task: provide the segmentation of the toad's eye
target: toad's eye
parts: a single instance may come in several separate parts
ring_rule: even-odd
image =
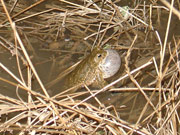
[[[94,61],[98,63],[102,58],[103,55],[99,53],[95,55],[97,56],[94,57]]]
[[[100,58],[103,56],[101,54],[97,54],[97,57]]]

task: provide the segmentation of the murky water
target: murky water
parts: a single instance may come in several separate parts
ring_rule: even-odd
[[[62,27],[63,17],[56,13],[59,11],[54,10],[54,12],[48,12],[47,16],[43,14],[23,21],[18,21],[23,15],[16,18],[19,32],[22,40],[27,50],[35,68],[40,78],[47,89],[49,94],[53,96],[63,91],[62,86],[63,79],[59,79],[56,83],[51,86],[48,84],[59,77],[59,75],[69,67],[85,57],[90,52],[93,42],[97,37],[93,36],[86,41],[82,39],[90,35],[90,33],[97,32],[99,19],[93,19],[94,15],[90,16],[85,16],[86,21],[82,20],[77,16],[70,18],[66,17],[67,24],[64,24],[66,28]],[[134,123],[138,118],[146,102],[145,97],[139,92],[136,91],[132,92],[106,92],[97,96],[106,106],[114,105],[118,112],[121,118]],[[159,53],[160,47],[154,31],[147,31],[150,33],[145,35],[145,28],[143,27],[140,29],[137,28],[138,38],[134,46],[135,49],[132,51],[129,63],[131,70],[136,68],[143,64],[154,56],[159,60]],[[122,34],[108,41],[109,44],[113,44],[114,48],[117,49],[122,58],[122,66],[118,73],[113,77],[107,80],[109,83],[126,74],[124,63],[125,63],[124,59],[127,48],[132,44],[132,39],[128,38],[127,34]],[[1,45],[0,48],[0,62],[2,63],[19,78],[20,77],[17,65],[16,57]],[[23,100],[27,100],[27,93],[20,89],[7,83],[0,81],[0,94],[2,94],[14,98],[22,98]],[[154,67],[149,67],[138,74],[137,79],[142,87],[148,87],[149,83],[151,83],[154,78]],[[163,42],[163,40],[168,14],[163,12],[161,13],[160,19],[161,25],[158,25],[157,16],[154,16],[153,21],[153,25],[156,26]],[[25,14],[36,13],[50,7],[62,6],[62,11],[67,7],[70,11],[72,9],[65,4],[57,2],[46,2]],[[7,28],[0,28],[0,36],[7,40],[5,41],[1,40],[9,47],[7,43],[5,43],[7,41],[14,44],[12,31]],[[173,16],[170,33],[169,40],[170,41],[173,35],[179,35],[180,29],[178,24],[177,17]],[[115,85],[116,88],[121,87],[135,87],[135,85],[127,78]],[[7,74],[3,69],[0,69],[0,76],[5,79],[17,83],[14,79]],[[21,61],[19,65],[26,82],[27,82],[27,68]],[[40,87],[35,79],[32,79],[32,90],[43,93],[39,88]],[[105,34],[105,39],[111,36],[114,31],[111,29]],[[150,113],[151,109],[149,106],[146,115]],[[88,101],[93,104],[98,104],[93,100]],[[84,22],[92,20],[87,26]],[[128,35],[134,35],[131,30]],[[87,96],[76,98],[78,99],[82,99],[86,97]],[[25,7],[32,3],[26,3]],[[72,20],[78,23],[77,24],[71,22]],[[85,91],[84,88],[78,91]],[[87,31],[87,27],[92,28]],[[119,45],[123,45],[123,50]],[[20,9],[22,5],[23,4],[19,4]],[[1,22],[5,19],[3,18]]]

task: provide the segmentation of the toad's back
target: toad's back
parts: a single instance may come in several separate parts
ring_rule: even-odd
[[[107,55],[107,52],[104,50],[99,48],[95,48],[89,55],[78,64],[72,72],[68,74],[66,78],[65,83],[66,88],[76,87],[74,86],[82,87],[84,84],[88,86],[89,85],[96,81],[96,82],[100,83],[105,81],[104,80],[102,74],[103,74],[100,69],[99,66],[104,63],[103,62]]]

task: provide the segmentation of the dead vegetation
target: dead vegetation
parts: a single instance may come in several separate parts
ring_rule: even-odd
[[[179,53],[180,39],[178,33],[178,26],[172,26],[179,22],[180,11],[180,2],[172,0],[170,4],[165,0],[161,0],[161,3],[155,1],[138,3],[137,1],[122,2],[109,0],[105,1],[95,0],[73,1],[57,0],[51,1],[45,0],[33,1],[29,3],[24,0],[17,1],[13,0],[5,1],[1,0],[0,7],[1,11],[0,18],[0,86],[0,114],[1,118],[0,123],[0,132],[4,134],[34,134],[38,135],[43,134],[94,134],[101,135],[136,134],[145,135],[154,134],[158,135],[166,134],[171,135],[180,134],[180,126],[179,109],[180,103],[179,96]],[[77,63],[77,57],[82,56],[95,45],[104,46],[108,44],[112,48],[118,50],[121,55],[123,63],[120,70],[116,76],[109,80],[110,84],[99,90],[91,90],[87,85],[83,91],[67,94],[63,91],[54,96],[49,96],[48,84],[55,83],[64,75],[64,70],[73,64],[69,61],[74,59],[74,54]],[[45,74],[40,75],[37,65],[42,65],[49,62],[52,62],[49,71],[45,70]],[[115,95],[106,103],[97,96],[109,91]],[[16,98],[2,93],[6,88],[6,86],[13,86],[9,93],[15,93]],[[42,52],[48,53],[48,57],[37,62],[33,59],[39,58]],[[60,75],[56,76],[55,80],[52,79],[57,72],[54,67],[58,65]],[[34,82],[39,86],[41,90],[37,92]],[[116,88],[110,88],[113,84]],[[88,101],[94,99],[94,103]],[[22,90],[25,94],[21,95]],[[122,3],[127,6],[121,6]],[[44,82],[48,82],[46,86]],[[120,100],[124,97],[124,101]],[[10,56],[4,57],[9,54]]]

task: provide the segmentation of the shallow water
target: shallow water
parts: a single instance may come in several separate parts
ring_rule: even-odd
[[[82,40],[90,33],[89,31],[84,35],[86,31],[82,28],[75,26],[71,26],[71,23],[67,23],[67,28],[68,30],[58,26],[62,23],[55,20],[55,19],[59,19],[58,17],[54,19],[52,13],[48,15],[52,15],[47,17],[53,18],[54,20],[48,19],[43,16],[36,16],[36,20],[32,24],[30,22],[33,18],[21,22],[17,22],[17,26],[22,27],[24,31],[19,31],[21,35],[22,40],[28,52],[34,66],[40,78],[47,89],[49,95],[53,96],[63,91],[62,87],[63,83],[63,79],[58,80],[53,86],[47,85],[54,80],[56,80],[61,73],[66,69],[86,56],[90,51],[95,37],[91,38],[87,41]],[[120,117],[126,120],[131,122],[135,122],[138,118],[146,102],[144,96],[139,92],[119,92],[114,93],[110,92],[106,92],[102,94],[99,94],[98,97],[106,106],[114,105],[117,110]],[[143,33],[144,29],[138,31],[139,36],[135,43],[134,47],[139,49],[134,49],[131,54],[130,61],[130,68],[134,69],[145,63],[147,61],[154,56],[159,60],[159,53],[160,47],[153,31],[151,31],[146,35]],[[20,78],[17,66],[16,58],[6,49],[0,46],[0,62],[2,63],[12,72],[19,78]],[[0,94],[2,94],[14,98],[21,98],[27,101],[27,93],[20,89],[7,83],[0,81]],[[149,73],[155,74],[154,71],[154,67],[149,67],[140,73],[137,78],[142,87],[148,87],[149,83],[151,83],[154,78],[153,75],[149,77]],[[160,19],[162,23],[159,26],[156,22],[157,16],[154,16],[153,21],[153,25],[157,27],[157,29],[160,34],[162,41],[163,41],[168,14],[166,12],[162,12]],[[127,49],[118,49],[119,46],[115,49],[117,49],[122,58],[122,64],[121,68],[117,74],[113,77],[106,80],[110,83],[125,74],[126,74],[124,64],[124,53],[127,52]],[[131,45],[131,41],[127,38],[126,34],[122,34],[116,38],[109,41],[108,43],[119,45],[120,44],[124,47],[128,47]],[[173,16],[170,32],[169,41],[172,39],[173,34],[178,35],[180,34],[178,22],[177,17]],[[13,34],[9,30],[5,28],[7,30],[0,29],[0,36],[4,37],[8,41],[13,43]],[[115,87],[135,87],[135,85],[127,78],[115,85]],[[14,79],[7,74],[3,69],[0,69],[0,73],[1,77],[10,81],[17,83]],[[38,92],[43,93],[35,79],[32,79],[32,89]],[[26,66],[20,63],[21,67],[20,68],[22,72],[23,76],[27,82],[27,75]],[[48,3],[43,3],[42,7],[38,9],[38,10],[42,11],[46,8],[43,7],[55,6],[53,2],[52,4]],[[111,35],[113,30],[112,29],[107,32],[106,39]],[[97,31],[97,25],[93,25],[91,30]],[[95,105],[98,103],[93,99],[89,101],[89,102]],[[145,116],[151,112],[150,106],[147,111]],[[40,23],[44,19],[45,21],[40,25],[37,24],[39,18]],[[37,13],[37,8],[31,11],[33,13]],[[62,31],[57,35],[58,27]],[[64,8],[64,4],[55,5],[60,7],[60,5]],[[87,96],[83,96],[76,99],[82,99]],[[71,22],[71,19],[67,19],[67,22]],[[26,24],[31,24],[28,28]],[[60,17],[61,22],[62,21],[63,17]],[[85,91],[84,88],[79,91]],[[130,35],[134,35],[131,32]],[[144,42],[146,38],[148,40]],[[48,25],[46,30],[46,25]],[[151,93],[147,94],[150,95]]]

